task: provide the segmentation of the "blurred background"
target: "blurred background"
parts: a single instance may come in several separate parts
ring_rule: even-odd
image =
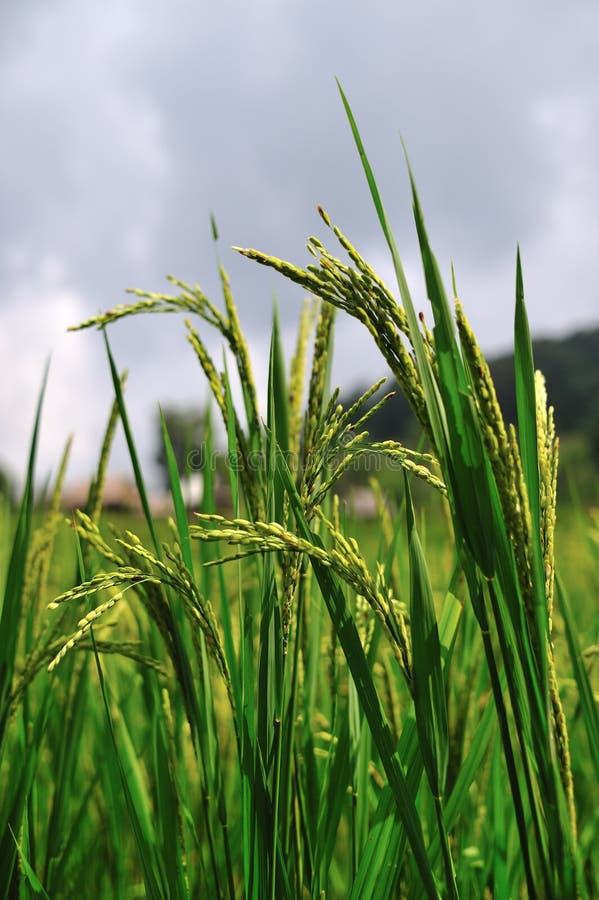
[[[0,16],[0,469],[18,482],[23,476],[35,405],[45,362],[52,355],[42,427],[39,475],[55,470],[67,435],[75,432],[70,478],[83,478],[92,473],[113,394],[102,339],[98,332],[65,333],[68,326],[124,301],[127,286],[164,291],[166,273],[198,283],[219,303],[219,285],[209,217],[213,210],[220,231],[219,257],[228,270],[261,387],[265,383],[271,313],[276,296],[286,343],[291,347],[302,298],[288,283],[231,252],[231,245],[252,246],[304,265],[306,237],[324,232],[315,210],[319,202],[393,288],[392,272],[334,80],[338,76],[353,107],[392,222],[417,304],[426,308],[399,132],[407,142],[432,242],[445,275],[455,263],[459,293],[485,352],[496,357],[511,347],[516,245],[522,249],[527,302],[533,336],[554,339],[599,328],[599,6],[590,2],[419,3],[273,2],[219,3],[55,0],[50,2],[2,3]],[[158,482],[156,406],[203,407],[207,396],[204,380],[177,316],[139,318],[110,327],[110,338],[118,367],[130,369],[126,400],[149,481]],[[351,321],[339,316],[333,378],[348,394],[386,374],[369,336]],[[599,344],[591,342],[582,357],[578,340],[570,343],[570,360],[579,360],[578,392],[588,399],[597,383]],[[123,441],[114,448],[113,471],[129,472]],[[219,343],[205,328],[202,333],[219,360]],[[550,393],[563,381],[560,369],[549,380]],[[545,359],[557,358],[550,343]]]

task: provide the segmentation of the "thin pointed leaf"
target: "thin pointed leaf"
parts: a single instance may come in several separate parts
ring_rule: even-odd
[[[0,616],[0,718],[0,744],[4,732],[8,710],[7,704],[11,689],[19,627],[19,621],[22,611],[21,600],[30,535],[36,458],[41,416],[49,368],[49,361],[45,368],[37,403],[27,469],[27,473],[7,574]]]
[[[435,797],[443,798],[448,764],[448,729],[444,682],[441,663],[441,648],[429,575],[414,520],[414,513],[408,479],[405,477],[407,522],[410,564],[410,616],[412,640],[415,710],[421,751],[430,786]]]
[[[152,540],[158,557],[161,557],[161,550],[152,516],[142,473],[124,399],[121,380],[111,351],[107,334],[105,330],[103,334],[113,385],[132,465],[136,484]]]
[[[171,491],[174,507],[175,517],[183,559],[189,572],[193,575],[193,563],[189,533],[187,515],[183,498],[179,474],[176,460],[165,419],[161,408],[160,410],[161,430],[164,444]]]
[[[534,594],[536,633],[534,637],[535,660],[538,668],[543,696],[547,696],[547,667],[545,646],[548,635],[548,617],[544,586],[544,571],[541,544],[540,505],[540,482],[538,456],[535,382],[533,357],[528,320],[525,304],[521,260],[518,248],[516,280],[516,303],[514,333],[514,361],[519,443],[532,523],[533,584]]]
[[[590,759],[595,771],[597,783],[599,783],[599,713],[593,690],[584,662],[575,620],[566,591],[561,579],[556,577],[557,595],[564,622],[567,643],[574,676],[578,689],[578,694],[590,751]]]
[[[438,898],[438,890],[427,857],[421,824],[400,760],[394,747],[390,730],[366,660],[358,632],[337,579],[330,570],[316,559],[312,557],[311,562],[353,678],[365,714],[401,815],[421,878],[430,898]],[[288,492],[300,534],[306,539],[322,547],[322,541],[309,527],[304,516],[300,499],[283,456],[280,452],[278,457],[281,474]]]

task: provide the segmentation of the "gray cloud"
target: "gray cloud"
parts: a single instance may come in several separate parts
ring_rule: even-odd
[[[226,250],[229,244],[248,244],[303,262],[303,240],[320,226],[313,209],[318,201],[391,280],[391,273],[333,79],[338,74],[354,107],[419,299],[423,303],[399,130],[407,140],[432,238],[445,272],[454,259],[463,299],[485,347],[494,350],[510,345],[515,241],[521,240],[533,332],[555,332],[598,320],[596,239],[599,223],[599,79],[599,12],[594,4],[505,3],[492,9],[470,1],[456,7],[434,2],[408,7],[378,1],[360,8],[338,2],[217,4],[116,2],[94,5],[61,0],[43,8],[35,2],[5,5],[0,28],[0,127],[3,137],[0,177],[0,315],[3,322],[1,416],[12,436],[1,451],[13,468],[20,469],[28,425],[21,413],[32,402],[33,378],[51,347],[55,349],[44,434],[50,455],[71,427],[77,430],[79,472],[93,465],[92,449],[102,423],[111,397],[101,342],[88,335],[62,336],[67,324],[120,301],[128,284],[162,290],[167,271],[200,283],[214,297],[219,289],[207,216],[214,209],[222,235],[220,253],[231,274],[243,322],[262,361],[274,290],[279,295],[284,327],[289,331],[299,312],[298,292]],[[110,333],[119,363],[132,371],[129,393],[141,444],[151,443],[149,417],[158,400],[204,396],[196,366],[181,344],[181,323],[153,320],[116,326]],[[342,323],[337,344],[336,378],[350,383],[380,374],[367,337]]]

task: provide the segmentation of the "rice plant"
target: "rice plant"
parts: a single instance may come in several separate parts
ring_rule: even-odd
[[[0,772],[7,789],[0,820],[0,888],[3,897],[52,896],[106,896],[262,898],[329,897],[591,897],[598,890],[596,797],[599,772],[599,723],[589,666],[555,559],[556,491],[559,446],[542,376],[534,371],[519,256],[516,262],[515,347],[518,422],[505,423],[486,362],[452,283],[453,309],[431,247],[409,162],[414,215],[433,326],[417,314],[373,172],[348,102],[340,93],[396,273],[397,297],[322,208],[319,214],[338,250],[310,237],[311,261],[303,267],[250,248],[239,252],[302,286],[311,298],[301,310],[296,348],[287,369],[276,314],[273,319],[267,396],[261,409],[249,354],[226,272],[220,267],[223,308],[209,300],[199,286],[172,279],[173,294],[133,291],[134,299],[76,327],[102,329],[116,397],[87,506],[72,517],[73,553],[61,592],[49,599],[46,588],[65,466],[61,467],[48,515],[34,536],[32,518],[36,424],[30,468],[8,568],[0,625]],[[128,414],[124,384],[108,342],[108,327],[126,315],[183,312],[187,337],[212,394],[205,424],[205,458],[213,458],[213,410],[224,421],[232,511],[217,511],[213,472],[205,468],[203,506],[189,519],[166,422],[161,422],[174,514],[166,528],[153,518]],[[336,310],[355,317],[366,327],[412,409],[424,437],[417,450],[367,435],[378,381],[347,409],[329,383]],[[347,470],[375,455],[394,467],[401,502],[391,507],[375,484],[379,507],[374,555],[355,537],[357,526],[336,491]],[[101,516],[102,487],[116,421],[121,420],[145,517],[144,532],[106,528]],[[235,373],[211,358],[204,335],[208,326],[220,333]],[[433,565],[426,521],[432,511],[446,522]],[[421,512],[414,502],[424,489],[433,497]],[[241,384],[241,409],[234,404],[233,374]]]

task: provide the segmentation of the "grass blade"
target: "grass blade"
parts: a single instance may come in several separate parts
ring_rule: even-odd
[[[590,760],[595,770],[597,782],[599,782],[599,713],[597,704],[585,665],[577,632],[575,619],[573,614],[565,587],[560,578],[556,577],[557,596],[564,621],[565,633],[574,676],[578,689],[579,700],[582,711],[590,752]]]
[[[27,472],[11,555],[8,566],[5,587],[0,614],[0,680],[0,749],[2,745],[8,711],[8,705],[14,669],[20,618],[22,612],[20,603],[25,577],[25,570],[31,530],[35,468],[41,416],[49,368],[49,362],[45,368],[37,404],[28,460]]]
[[[146,520],[157,556],[161,558],[161,549],[150,507],[133,435],[129,421],[122,388],[122,381],[119,375],[111,350],[107,334],[104,329],[103,334],[116,400],[118,404],[120,417],[122,422],[137,488]]]
[[[540,503],[540,483],[538,453],[537,417],[533,357],[528,320],[524,299],[524,293],[520,252],[518,248],[516,280],[516,303],[514,333],[514,349],[515,381],[520,449],[532,524],[532,567],[536,632],[532,635],[535,661],[538,669],[543,698],[548,696],[548,675],[545,648],[549,635],[549,630],[541,540]]]
[[[164,444],[171,491],[174,507],[175,517],[183,559],[190,574],[193,575],[193,563],[188,526],[187,514],[183,498],[179,474],[176,460],[165,419],[161,408],[160,411],[161,430]]]
[[[311,562],[357,689],[361,704],[399,809],[421,878],[429,897],[438,898],[438,890],[427,857],[421,825],[401,762],[394,747],[388,724],[369,669],[355,624],[350,614],[342,591],[334,575],[316,559],[312,558]],[[320,539],[309,527],[304,516],[300,499],[283,456],[279,452],[278,460],[282,477],[288,492],[300,534],[307,540],[322,546]]]
[[[444,862],[446,883],[449,897],[456,898],[458,893],[453,862],[443,819],[443,802],[448,762],[448,729],[446,699],[441,659],[441,647],[434,606],[432,589],[424,556],[415,525],[413,507],[408,478],[405,476],[407,523],[410,565],[410,614],[412,641],[414,686],[414,702],[420,749],[429,784],[433,795]]]

